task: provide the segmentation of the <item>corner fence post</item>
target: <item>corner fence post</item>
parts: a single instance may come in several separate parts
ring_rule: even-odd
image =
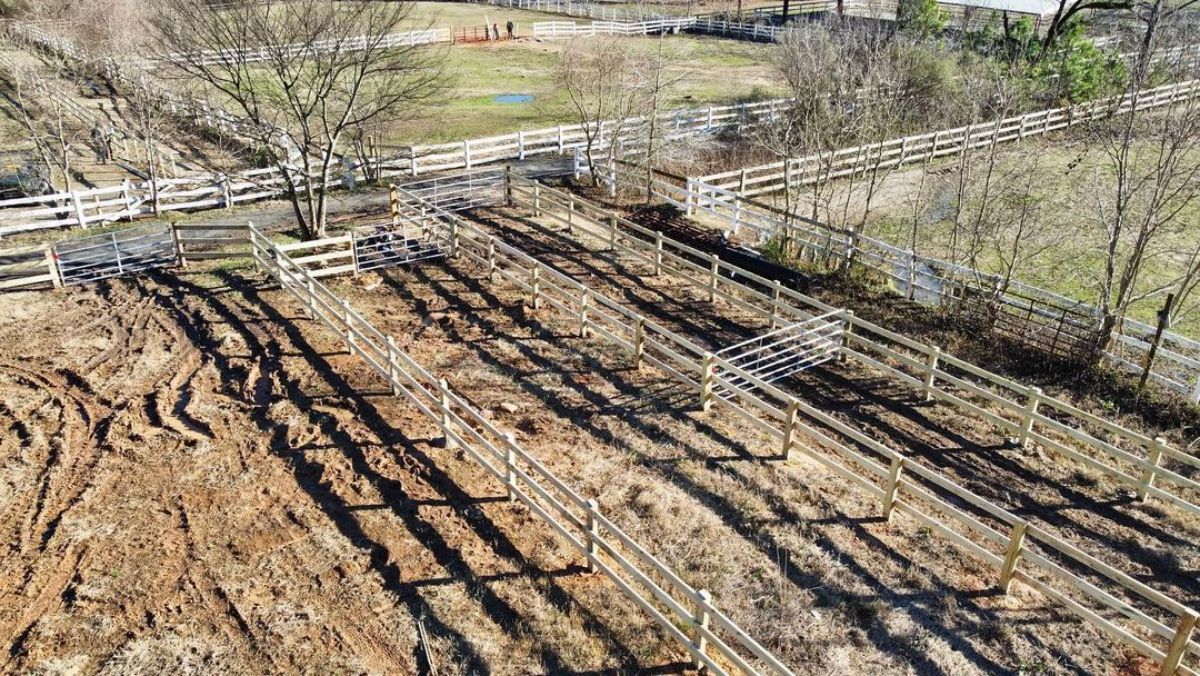
[[[586,513],[587,536],[587,563],[588,571],[592,573],[597,572],[598,568],[596,561],[598,554],[598,550],[597,539],[599,535],[599,525],[597,517],[599,509],[598,502],[594,499],[589,499],[586,503],[587,515]]]
[[[849,341],[853,331],[855,313],[851,310],[844,311],[845,323],[841,338],[841,342],[838,349],[837,359],[840,363],[845,361],[845,352],[849,346]]]
[[[609,214],[609,251],[615,251],[617,247],[618,232],[617,223],[618,217],[614,214]]]
[[[387,347],[388,371],[388,375],[393,396],[398,396],[401,394],[398,370],[396,365],[398,349],[394,337],[389,335],[386,339]]]
[[[1154,438],[1150,449],[1148,461],[1152,466],[1145,469],[1137,492],[1137,496],[1140,501],[1145,502],[1148,500],[1150,490],[1154,485],[1157,474],[1157,469],[1160,464],[1164,449],[1167,444],[1166,440],[1162,437]]]
[[[308,316],[310,320],[316,320],[316,297],[314,281],[310,277],[306,280],[305,284],[307,291],[307,304]]]
[[[1188,610],[1180,616],[1175,635],[1169,648],[1163,663],[1161,672],[1163,676],[1174,676],[1178,672],[1192,635],[1198,623],[1198,614],[1194,611]]]
[[[1006,596],[1010,591],[1012,582],[1016,571],[1029,522],[1019,521],[1013,525],[1010,535],[1010,540],[1006,554],[1000,573],[1000,589]]]
[[[444,378],[438,379],[441,425],[443,432],[443,448],[450,449],[457,448],[458,444],[452,439],[451,432],[452,423],[451,412],[451,403],[449,395],[449,388],[448,381]]]
[[[705,634],[709,630],[711,618],[710,609],[712,600],[711,593],[706,590],[699,590],[697,594],[698,598],[695,619],[696,628],[694,646],[698,653],[706,655],[708,643]],[[698,657],[694,657],[693,663],[698,670],[706,665]]]
[[[924,381],[924,399],[928,402],[933,400],[933,395],[937,369],[942,352],[939,346],[931,346],[928,354],[926,366],[927,372]]]
[[[700,393],[700,410],[705,413],[711,408],[713,395],[713,382],[715,375],[715,355],[712,353],[705,353],[702,366]]]
[[[897,455],[893,457],[889,471],[888,482],[882,506],[882,515],[885,523],[890,523],[899,494],[899,486],[902,476],[905,460],[904,456]]]

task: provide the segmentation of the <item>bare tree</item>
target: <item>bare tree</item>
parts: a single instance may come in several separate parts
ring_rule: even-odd
[[[393,43],[388,37],[410,28],[410,2],[374,2],[340,3],[327,0],[296,0],[285,3],[264,3],[251,0],[236,0],[215,10],[207,0],[166,0],[152,23],[161,57],[180,74],[206,84],[236,110],[269,164],[280,171],[303,238],[324,237],[327,223],[327,189],[347,133],[377,123],[413,115],[442,91],[444,78],[440,55],[425,46]]]
[[[1126,105],[1115,110],[1112,116],[1092,125],[1092,138],[1104,152],[1105,160],[1095,199],[1095,218],[1091,220],[1103,240],[1102,265],[1096,277],[1101,323],[1097,338],[1096,359],[1110,344],[1114,329],[1119,328],[1133,303],[1162,289],[1140,289],[1145,268],[1170,252],[1165,248],[1174,236],[1188,231],[1188,215],[1200,197],[1200,102],[1192,97],[1159,109],[1139,110],[1145,99],[1144,89],[1151,81],[1155,53],[1163,44],[1156,21],[1150,23],[1133,73]],[[1196,67],[1189,61],[1183,68],[1193,74]]]
[[[652,116],[661,88],[654,85],[661,82],[661,71],[630,45],[628,40],[606,36],[575,38],[564,47],[560,60],[556,79],[567,95],[570,109],[584,136],[584,154],[594,184],[599,185],[598,164],[600,159],[617,157],[623,142],[628,143],[648,114]]]
[[[67,97],[59,94],[40,72],[32,68],[18,68],[12,73],[14,80],[14,106],[18,119],[32,142],[51,186],[60,185],[63,191],[71,192],[74,182],[74,147],[87,142],[87,130],[80,125],[69,105]]]

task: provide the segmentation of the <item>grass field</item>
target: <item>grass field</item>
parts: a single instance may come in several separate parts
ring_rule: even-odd
[[[1038,253],[1015,271],[1015,279],[1094,304],[1098,298],[1098,275],[1104,268],[1105,232],[1098,219],[1095,202],[1112,195],[1114,176],[1103,146],[1092,140],[1069,139],[1041,142],[1033,140],[1002,150],[996,175],[1019,183],[1028,172],[1032,172],[1033,224],[1020,239],[1023,251]],[[1186,253],[1197,247],[1195,225],[1200,219],[1200,206],[1191,203],[1154,243],[1136,288],[1138,294],[1150,294],[1132,305],[1132,318],[1153,324],[1175,277],[1186,267]],[[921,198],[916,201],[919,213],[916,232],[917,250],[922,254],[945,258],[949,256],[953,221],[949,219],[958,173],[944,163],[932,167]],[[907,249],[911,245],[913,205],[921,169],[913,169],[890,176],[884,199],[876,199],[869,228],[870,233]],[[1016,236],[1016,225],[1001,225],[999,234],[988,238],[978,254],[976,266],[990,273],[1000,273],[1004,265],[1003,246],[1010,246]],[[1200,312],[1195,308],[1180,318],[1175,330],[1194,336],[1200,335]],[[1151,148],[1144,146],[1137,151],[1149,162]]]
[[[403,144],[451,141],[573,122],[567,99],[554,81],[561,51],[569,47],[569,42],[518,41],[455,46],[446,49],[446,67],[450,80],[449,100],[416,119],[393,125],[387,135],[386,143]],[[668,95],[667,107],[673,108],[732,103],[741,100],[782,96],[782,84],[776,80],[770,66],[765,63],[771,46],[712,38],[677,36],[666,38],[674,62],[671,71],[682,79]],[[499,104],[492,99],[499,94],[527,94],[536,97],[530,104]],[[629,38],[629,49],[649,49],[656,46],[657,38]]]

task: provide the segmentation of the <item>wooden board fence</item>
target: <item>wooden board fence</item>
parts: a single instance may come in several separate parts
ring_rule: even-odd
[[[1192,637],[1194,611],[1035,525],[956,485],[944,477],[729,363],[720,364],[712,354],[590,291],[592,302],[604,304],[609,317],[625,315],[625,327],[597,332],[629,348],[628,335],[640,335],[640,350],[673,358],[655,360],[664,370],[699,390],[702,407],[717,385],[738,395],[715,398],[748,419],[764,415],[774,422],[763,427],[784,445],[784,456],[801,435],[817,446],[802,447],[815,459],[883,501],[885,514],[895,510],[913,516],[953,542],[999,568],[1002,588],[1019,579],[1059,602],[1103,632],[1163,664],[1164,673],[1196,673],[1178,661],[1185,653],[1200,657],[1200,645]],[[1150,440],[1057,400],[848,314],[850,342],[842,349],[848,356],[1011,432],[1021,441],[1033,440],[1072,459],[1137,487],[1190,513],[1200,513],[1194,504],[1165,491],[1156,494],[1152,476],[1168,474],[1193,489],[1195,483],[1159,465],[1166,453],[1187,466],[1200,467],[1197,458],[1169,448],[1160,440]],[[678,277],[710,289],[703,260],[712,256],[644,228],[571,195],[512,176],[513,203],[541,215],[549,215],[661,271],[673,268]],[[839,311],[744,269],[719,262],[722,297],[733,299],[738,307],[759,303],[759,313],[791,312],[808,315],[802,306],[821,311]],[[1153,460],[1137,457],[1066,422],[1068,417],[1103,429],[1108,434],[1148,442]],[[868,456],[796,421],[797,410],[865,446]],[[1107,455],[1146,472],[1139,476],[1127,475],[1098,459]],[[1006,386],[1027,399],[1009,400],[971,378]],[[1133,622],[1132,630],[1098,614],[1104,606]],[[522,285],[545,297],[550,272],[542,265],[539,286]],[[977,398],[1012,415],[999,416],[967,399]],[[498,246],[494,237],[474,249],[491,252]],[[753,383],[755,390],[738,390],[738,381]],[[492,269],[495,260],[490,255],[478,261]],[[1093,607],[1085,606],[1071,594],[1081,593]],[[736,379],[721,379],[720,370],[737,375]],[[1144,609],[1134,608],[1129,597],[1136,597]],[[560,303],[568,313],[579,311],[567,303]],[[832,449],[839,457],[829,458],[824,449]],[[1083,454],[1073,444],[1082,444],[1088,452]]]
[[[443,379],[437,378],[396,346],[395,340],[381,332],[256,229],[251,229],[252,252],[257,262],[306,308],[310,315],[344,338],[349,352],[357,356],[389,383],[395,396],[403,396],[438,426],[447,442],[464,452],[501,483],[511,500],[519,500],[589,562],[590,567],[606,575],[631,600],[645,612],[700,665],[718,673],[793,673],[716,607],[709,593],[691,586],[600,512],[597,502],[583,498],[477,409]]]
[[[1042,110],[1022,115],[923,134],[839,149],[824,153],[738,169],[688,179],[696,185],[734,191],[745,198],[830,180],[837,178],[927,161],[993,145],[1045,134],[1123,111],[1136,104],[1138,111],[1166,106],[1200,96],[1200,79],[1141,90],[1136,96],[1126,95],[1067,107]]]

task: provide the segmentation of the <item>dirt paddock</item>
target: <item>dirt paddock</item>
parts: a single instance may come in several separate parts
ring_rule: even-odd
[[[59,293],[9,295],[0,310],[0,506],[0,524],[9,548],[0,565],[0,632],[7,646],[2,670],[15,672],[312,671],[419,673],[429,670],[417,625],[425,627],[434,666],[442,673],[677,673],[688,669],[681,652],[603,577],[588,574],[543,524],[505,498],[503,489],[455,451],[441,447],[434,424],[400,402],[320,324],[307,320],[285,292],[262,285],[254,270],[218,270],[206,273],[166,273]],[[599,500],[603,512],[697,587],[707,588],[733,619],[800,673],[1137,673],[1147,666],[1026,588],[1007,598],[996,591],[993,571],[902,519],[890,528],[878,520],[878,505],[811,461],[765,462],[762,433],[738,421],[696,411],[696,393],[650,368],[631,369],[627,356],[547,311],[530,312],[517,288],[488,282],[486,271],[456,259],[332,282],[331,287],[424,365],[444,376],[570,485]],[[612,275],[621,265],[562,249],[556,262],[594,265],[607,284],[674,298],[660,313],[705,334],[726,321],[663,278],[652,283]],[[507,218],[492,225],[505,231],[552,254],[554,238]],[[850,372],[840,376],[861,401],[844,405],[872,412],[881,393]],[[930,461],[977,470],[970,463],[930,450]],[[803,386],[828,398],[814,374]]]

